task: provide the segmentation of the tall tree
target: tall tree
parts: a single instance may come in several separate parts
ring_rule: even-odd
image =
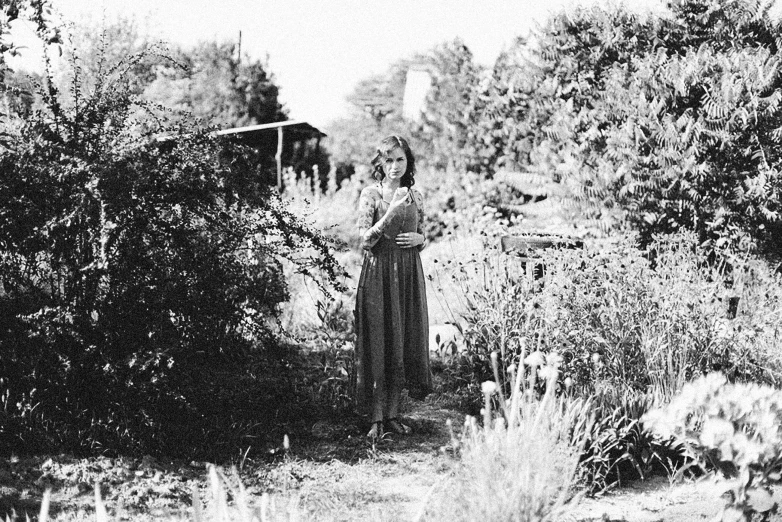
[[[65,60],[69,65],[61,68],[57,80],[59,84],[64,85],[73,81],[73,75],[77,73],[83,90],[92,88],[101,74],[120,64],[130,69],[122,76],[134,94],[141,94],[146,87],[156,79],[158,65],[170,60],[162,43],[155,40],[138,20],[132,17],[121,17],[99,23],[74,23],[70,44],[64,47]],[[138,55],[144,53],[145,59],[129,61],[131,57]],[[76,67],[70,67],[71,62]]]
[[[17,55],[21,47],[11,37],[12,23],[21,20],[27,20],[32,22],[37,35],[46,45],[62,43],[60,28],[54,21],[50,0],[7,0],[0,4],[0,72],[4,72],[8,67],[6,59],[8,55]],[[0,73],[0,89],[4,86],[4,78]]]
[[[540,72],[535,81],[536,88],[520,116],[538,127],[527,165],[553,165],[557,176],[570,185],[575,196],[604,218],[606,208],[620,210],[648,243],[654,234],[695,229],[702,241],[714,248],[729,247],[775,255],[781,241],[779,151],[782,137],[782,85],[779,54],[780,24],[768,15],[772,1],[743,2],[688,0],[677,4],[669,17],[640,18],[619,10],[589,9],[554,18],[542,31],[534,53]],[[551,86],[553,97],[537,86]]]
[[[144,92],[144,97],[174,109],[182,114],[188,113],[211,124],[230,127],[283,121],[288,118],[286,112],[279,100],[279,88],[264,62],[248,59],[240,60],[235,43],[202,42],[191,50],[178,49],[175,55],[176,64],[161,66],[155,79]]]
[[[427,143],[429,163],[441,168],[476,169],[474,158],[476,154],[471,136],[476,123],[475,94],[484,70],[474,62],[472,53],[459,38],[438,46],[423,55],[419,56],[417,62],[425,64],[432,77],[432,84],[426,101],[425,110],[416,134],[421,141]]]

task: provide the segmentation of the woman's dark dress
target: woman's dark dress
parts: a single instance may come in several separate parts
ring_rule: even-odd
[[[385,397],[406,387],[413,397],[422,397],[432,390],[428,345],[428,315],[424,276],[418,248],[400,248],[393,239],[398,232],[422,232],[422,198],[418,192],[411,188],[412,196],[408,204],[399,211],[399,219],[394,219],[375,245],[367,245],[357,291],[356,308],[356,353],[357,397],[359,406],[369,412],[382,406]],[[364,188],[360,197],[358,227],[366,231],[388,211],[389,203],[383,200],[380,186]],[[379,417],[383,412],[376,411],[374,416]]]

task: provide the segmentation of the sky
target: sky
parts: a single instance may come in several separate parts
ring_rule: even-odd
[[[606,3],[604,0],[240,0],[51,0],[54,7],[66,21],[88,22],[96,26],[121,16],[135,18],[143,29],[155,38],[186,46],[205,40],[238,41],[240,32],[242,51],[254,59],[266,60],[281,90],[280,98],[288,109],[290,118],[322,126],[349,113],[346,97],[361,79],[384,72],[395,62],[459,37],[472,52],[477,63],[489,65],[519,36],[524,36],[539,23],[543,23],[551,12],[581,4]],[[664,0],[624,0],[625,6],[637,11],[664,10]],[[27,39],[30,49],[17,64],[29,69],[36,69],[35,45]]]

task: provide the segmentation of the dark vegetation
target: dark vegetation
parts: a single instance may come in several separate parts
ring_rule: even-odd
[[[7,139],[0,162],[0,241],[2,284],[0,295],[3,406],[0,440],[4,452],[69,450],[80,453],[120,453],[223,457],[273,433],[268,427],[296,416],[290,360],[276,334],[275,315],[288,294],[281,261],[291,262],[302,273],[312,273],[323,287],[337,288],[341,270],[332,255],[333,242],[292,215],[274,191],[258,181],[263,162],[254,150],[212,137],[208,131],[184,123],[169,125],[157,107],[136,97],[126,74],[150,54],[141,52],[99,74],[88,91],[84,91],[78,65],[65,97],[48,71],[37,93],[41,101],[36,110],[16,115],[17,133]]]

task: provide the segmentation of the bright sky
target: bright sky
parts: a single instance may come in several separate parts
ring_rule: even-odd
[[[258,60],[269,56],[269,66],[281,89],[281,99],[289,109],[290,117],[323,126],[332,120],[347,114],[345,98],[361,79],[385,71],[394,62],[460,36],[479,62],[490,66],[504,48],[510,45],[516,36],[526,35],[536,22],[542,23],[551,11],[579,3],[601,3],[605,0],[329,0],[75,0],[51,0],[66,20],[77,21],[91,20],[97,24],[120,16],[135,17],[153,36],[170,42],[188,45],[203,40],[237,40],[241,30],[242,50]],[[624,0],[625,5],[639,11],[663,9],[664,0]]]

